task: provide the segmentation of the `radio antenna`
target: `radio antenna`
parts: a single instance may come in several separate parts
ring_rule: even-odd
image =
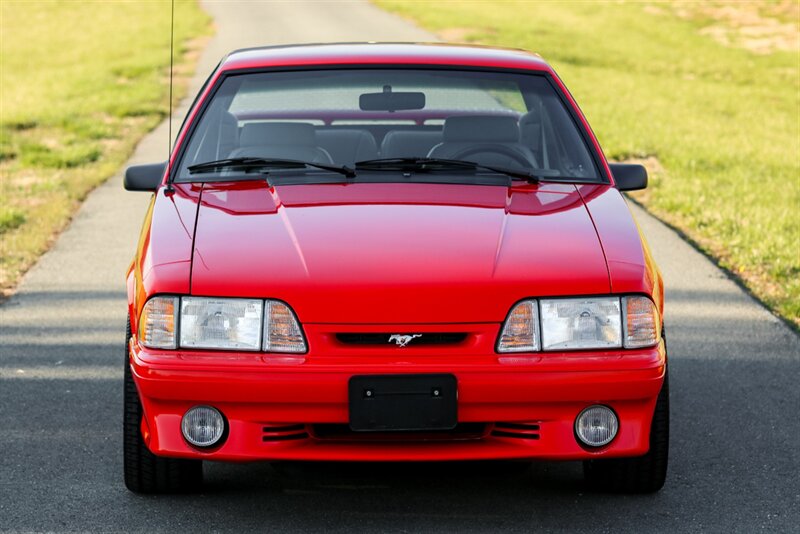
[[[167,182],[165,193],[171,193],[175,191],[172,185],[171,167],[172,145],[173,140],[172,133],[173,97],[173,81],[174,59],[174,14],[175,0],[171,0],[171,16],[170,39],[170,57],[169,80],[169,100],[168,133]]]

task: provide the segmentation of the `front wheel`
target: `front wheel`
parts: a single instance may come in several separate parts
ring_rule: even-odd
[[[124,363],[124,405],[123,428],[124,480],[127,488],[135,493],[180,493],[200,490],[202,483],[202,461],[159,457],[153,454],[145,445],[141,430],[143,412],[137,389],[132,377],[129,358],[129,344],[131,337],[130,319],[128,319]]]
[[[669,425],[669,399],[668,376],[666,375],[657,401],[650,431],[650,447],[648,453],[641,457],[592,460],[584,462],[584,478],[591,488],[598,491],[621,493],[654,493],[662,488],[666,478],[668,459]]]

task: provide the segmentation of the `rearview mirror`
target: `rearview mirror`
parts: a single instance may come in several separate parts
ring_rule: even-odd
[[[124,186],[127,191],[146,191],[155,192],[160,185],[166,169],[166,162],[161,163],[147,164],[130,166],[126,170],[124,178]]]
[[[418,110],[424,108],[426,101],[425,94],[421,92],[392,92],[390,86],[385,86],[383,92],[379,93],[369,93],[361,94],[359,100],[359,106],[362,111],[387,111],[392,112],[402,110]]]
[[[621,191],[626,191],[641,190],[646,188],[648,184],[648,177],[646,168],[642,165],[636,164],[610,163],[609,166],[615,181],[617,188]]]

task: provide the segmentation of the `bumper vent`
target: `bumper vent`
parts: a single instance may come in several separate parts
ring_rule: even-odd
[[[384,442],[405,442],[473,440],[485,437],[487,430],[487,425],[483,423],[460,423],[453,430],[439,431],[422,431],[404,432],[400,431],[390,432],[353,432],[348,425],[340,424],[316,424],[311,427],[313,437],[320,440],[365,442],[369,441]]]
[[[274,425],[263,425],[263,429],[262,442],[274,442],[309,438],[304,424],[276,424]]]
[[[498,437],[534,440],[538,440],[540,436],[540,426],[538,422],[536,423],[496,423],[492,431],[492,436]]]
[[[336,336],[337,341],[344,344],[353,345],[390,345],[394,346],[400,344],[392,337],[398,334],[386,333],[338,333]],[[462,342],[467,338],[467,333],[426,333],[417,334],[407,342],[407,346],[438,345],[457,344]]]
[[[460,423],[454,429],[446,431],[386,432],[353,432],[347,424],[316,424],[308,426],[301,424],[262,424],[262,441],[266,443],[313,438],[318,440],[333,441],[368,442],[402,442],[471,440],[482,439],[490,435],[494,437],[529,440],[538,440],[540,436],[540,422],[518,423],[495,423],[494,425],[482,423]]]

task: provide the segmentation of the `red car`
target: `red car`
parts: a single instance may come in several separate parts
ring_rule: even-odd
[[[647,172],[638,165],[608,164],[582,113],[557,75],[540,57],[522,51],[448,45],[337,44],[239,50],[226,56],[201,90],[182,127],[169,162],[128,168],[124,184],[130,190],[154,192],[127,280],[129,326],[125,360],[124,462],[126,487],[137,492],[190,491],[202,483],[202,461],[420,461],[528,459],[584,461],[587,485],[605,491],[652,492],[662,487],[667,473],[668,395],[662,278],[620,191],[646,187]]]

